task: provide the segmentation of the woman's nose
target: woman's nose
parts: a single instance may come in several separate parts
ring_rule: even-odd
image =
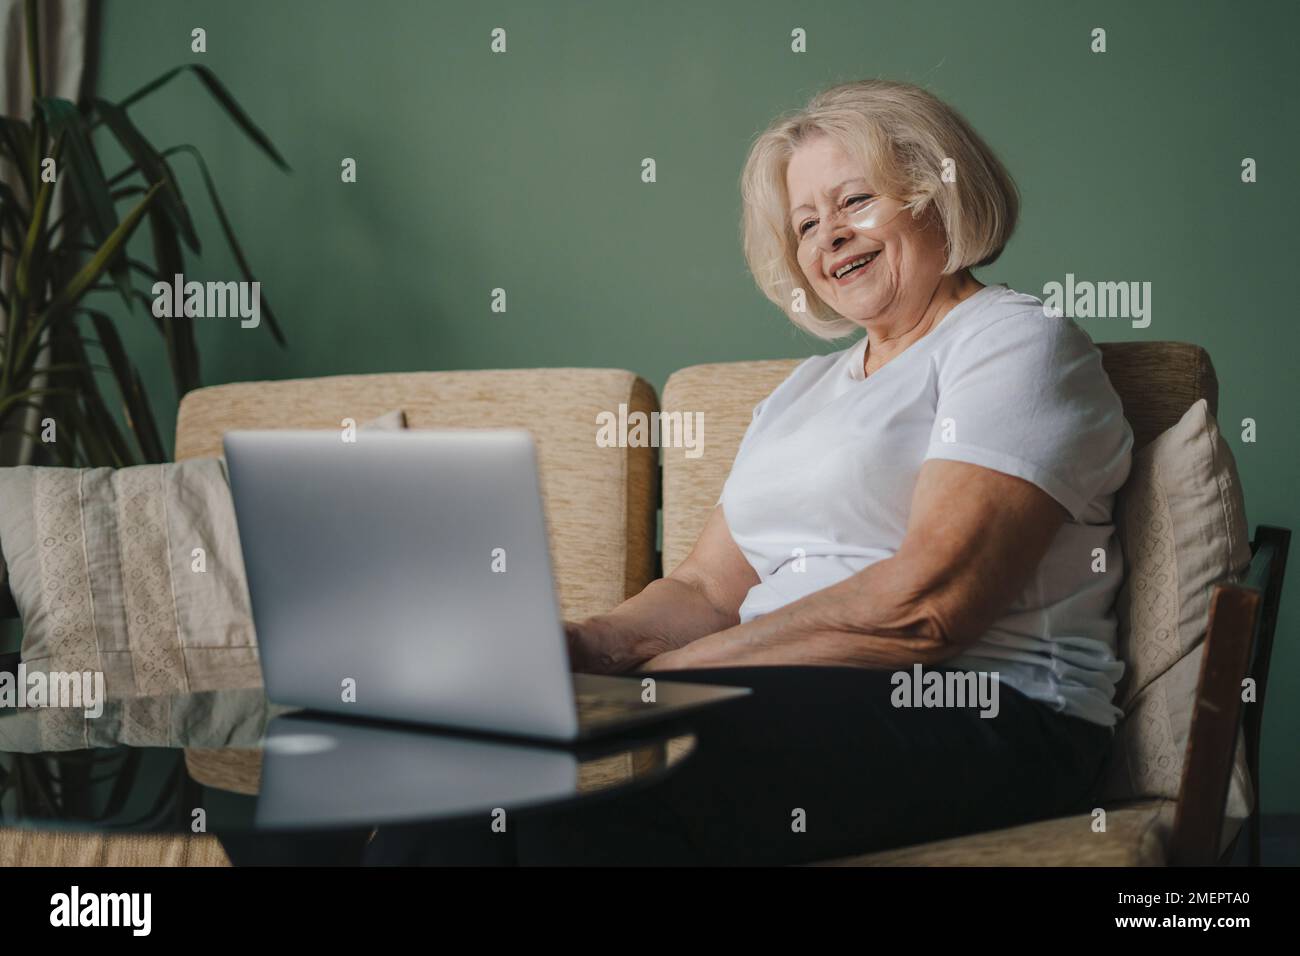
[[[818,240],[824,250],[835,250],[854,235],[854,228],[845,217],[839,217],[827,223],[827,228],[819,230],[820,234]]]

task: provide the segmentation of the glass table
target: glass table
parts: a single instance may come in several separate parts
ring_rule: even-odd
[[[320,715],[269,703],[261,687],[109,701],[93,719],[78,709],[41,708],[0,710],[0,827],[128,833],[136,832],[263,836],[357,831],[392,824],[428,824],[577,802],[618,789],[652,783],[680,765],[695,749],[695,737],[681,719],[625,732],[596,743],[566,747]]]

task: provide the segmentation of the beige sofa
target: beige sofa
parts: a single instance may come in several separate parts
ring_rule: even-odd
[[[525,427],[535,434],[560,602],[565,618],[578,618],[609,609],[685,557],[718,495],[754,406],[798,363],[795,359],[697,366],[676,372],[664,387],[664,412],[704,412],[707,454],[691,459],[678,450],[647,447],[599,447],[594,439],[600,412],[649,413],[660,409],[655,390],[629,371],[582,369],[504,370],[358,375],[289,381],[236,383],[200,389],[185,396],[178,413],[176,459],[220,455],[222,434],[232,428],[337,427],[346,416],[361,421],[401,407],[409,427]],[[1223,810],[1241,715],[1232,681],[1260,662],[1258,639],[1270,643],[1288,536],[1284,529],[1261,529],[1250,581],[1217,589],[1211,614],[1218,617],[1208,643],[1200,689],[1209,706],[1198,708],[1178,794],[1109,806],[1106,832],[1097,833],[1089,817],[1054,820],[834,862],[859,865],[1159,865],[1171,862],[1211,862],[1233,848],[1235,827],[1223,831]],[[1141,447],[1175,423],[1198,397],[1217,407],[1217,381],[1205,350],[1181,343],[1101,344],[1105,363]],[[0,863],[219,864],[226,860],[211,837],[182,838],[78,836],[0,831]],[[1258,781],[1258,723],[1260,707],[1245,721],[1251,776]],[[662,560],[656,550],[656,521],[662,488]]]

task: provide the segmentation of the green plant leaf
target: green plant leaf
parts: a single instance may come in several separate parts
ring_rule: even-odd
[[[43,182],[38,193],[19,258],[19,262],[15,275],[15,287],[19,297],[29,301],[32,297],[32,282],[33,272],[38,269],[44,245],[44,229],[55,185],[51,182]]]
[[[167,333],[164,324],[164,320],[153,314],[153,300],[141,290],[137,289],[133,292],[141,304],[145,312],[153,322],[159,334],[165,338]]]
[[[7,412],[10,407],[25,399],[43,396],[63,394],[75,396],[78,392],[74,389],[61,387],[43,387],[39,388],[29,388],[8,394],[0,399],[0,418]]]
[[[102,394],[97,376],[93,372],[86,345],[92,342],[103,352],[103,345],[96,340],[88,340],[73,323],[55,326],[51,331],[50,342],[52,355],[57,362],[68,361],[80,367],[79,371],[66,377],[76,388],[76,399],[56,398],[53,403],[60,421],[69,420],[74,422],[76,427],[74,443],[82,447],[87,464],[94,466],[104,465],[118,467],[134,463],[135,455],[119,427],[116,417],[109,411]],[[78,313],[95,311],[79,308]]]
[[[19,177],[27,194],[29,202],[33,199],[35,190],[30,174],[29,164],[32,153],[33,132],[30,126],[18,118],[0,117],[0,153],[8,156],[18,171]]]
[[[68,100],[57,98],[37,99],[37,106],[48,122],[51,132],[64,138],[67,151],[66,166],[70,168],[73,191],[77,204],[96,241],[103,243],[118,226],[118,218],[102,168],[90,142],[84,118],[76,106]],[[109,261],[108,269],[128,308],[132,308],[129,276],[124,263]]]
[[[194,330],[194,317],[183,314],[164,320],[158,318],[157,323],[163,334],[175,390],[178,401],[189,391],[200,386],[199,357]],[[160,280],[171,282],[175,276],[184,272],[183,256],[172,224],[155,209],[150,211],[149,217],[155,260]],[[148,312],[153,315],[152,304]]]
[[[135,436],[144,460],[150,463],[163,462],[166,456],[140,376],[128,357],[111,318],[102,312],[86,310],[91,317],[99,341],[104,350],[125,405],[128,424]]]
[[[143,217],[153,199],[163,187],[159,182],[153,186],[103,243],[99,250],[63,288],[58,291],[42,314],[44,316],[52,314],[78,301],[88,288],[93,285],[120,251]],[[125,268],[124,256],[118,259]],[[128,300],[132,290],[128,289]]]
[[[68,149],[68,162],[71,167],[71,179],[81,207],[88,213],[87,223],[101,242],[117,226],[117,217],[109,193],[109,189],[97,156],[89,140],[82,115],[71,101],[58,98],[46,98],[36,101],[53,134],[65,136]]]
[[[126,260],[129,267],[154,282],[164,279],[154,266],[128,256]],[[98,247],[90,244],[79,242],[71,242],[61,245],[54,254],[64,256],[75,256],[78,252],[93,253],[98,251]],[[152,216],[157,209],[151,209],[147,215]]]
[[[22,207],[18,203],[11,189],[5,183],[0,183],[0,229],[7,231],[15,248],[20,249],[23,243],[23,238],[26,232],[26,226]]]
[[[34,441],[41,441],[40,430],[33,430],[21,425],[6,424],[0,431],[4,435],[22,435]],[[11,415],[15,414],[21,409],[30,409],[39,414],[47,410],[44,406],[34,401],[24,400],[12,404],[7,409],[7,413]]]
[[[76,434],[78,444],[83,447],[83,456],[88,467],[123,467],[138,463],[130,445],[122,434],[118,424],[104,403],[96,388],[91,400],[88,390],[81,395],[82,405],[76,407],[76,420],[79,424]]]
[[[109,194],[115,203],[123,199],[145,194],[147,190],[146,186],[140,185],[133,185],[113,189]],[[50,223],[49,232],[52,238],[58,229],[65,224],[67,216],[59,216]],[[78,232],[76,227],[68,229],[66,235],[74,235]],[[56,245],[64,245],[60,240]]]
[[[289,171],[290,167],[262,130],[252,120],[211,70],[199,64],[184,64],[170,70],[119,102],[119,106],[124,109],[150,94],[184,72],[193,72],[208,91],[221,106],[236,125],[284,171]]]
[[[166,149],[163,155],[171,155],[181,151],[191,155],[197,163],[229,248],[236,261],[245,280],[250,282],[256,281],[235,235],[206,164],[199,150],[191,145],[183,144]],[[286,345],[286,341],[267,299],[263,295],[261,306],[262,317],[265,318],[274,338],[282,347]]]
[[[123,108],[101,99],[94,99],[94,106],[113,134],[150,183],[162,182],[166,185],[164,191],[159,197],[157,205],[172,221],[191,250],[197,254],[201,252],[200,243],[183,197],[167,162],[139,131]]]
[[[27,370],[28,374],[32,377],[40,375],[46,375],[53,376],[62,373],[69,372],[77,372],[82,367],[75,363],[65,362],[47,365],[43,365],[39,368],[34,367]],[[104,367],[98,367],[97,368],[104,369]]]

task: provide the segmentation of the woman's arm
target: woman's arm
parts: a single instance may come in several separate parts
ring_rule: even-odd
[[[655,656],[738,624],[739,608],[750,588],[758,583],[758,577],[730,535],[720,505],[714,509],[690,555],[668,576],[651,582],[644,590],[608,613],[565,625],[573,670],[591,673],[615,673],[634,669]]]
[[[881,668],[937,663],[962,652],[1000,616],[1026,585],[1069,513],[1055,499],[1028,481],[966,462],[932,459],[922,464],[912,501],[908,529],[897,553],[848,578],[744,624],[738,624],[659,655],[645,664],[642,670],[775,664],[842,665]],[[1079,561],[1091,561],[1091,554],[1079,554]]]

